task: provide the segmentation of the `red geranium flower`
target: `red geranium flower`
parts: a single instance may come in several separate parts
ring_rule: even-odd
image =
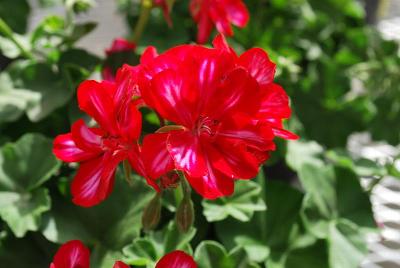
[[[121,38],[116,38],[113,42],[110,48],[107,48],[105,51],[107,58],[111,57],[114,54],[122,52],[127,52],[131,51],[132,53],[136,48],[136,44],[125,39]],[[106,62],[102,70],[102,76],[105,80],[110,81],[115,81],[115,68],[113,72],[113,68],[106,63],[108,62]]]
[[[66,162],[80,162],[80,167],[72,183],[73,202],[78,205],[89,207],[97,204],[106,198],[111,192],[113,187],[115,170],[121,161],[128,159],[133,167],[138,173],[143,174],[142,168],[137,160],[139,152],[138,139],[141,132],[141,114],[131,100],[135,93],[134,73],[130,67],[126,66],[119,71],[116,83],[107,82],[85,81],[79,87],[77,91],[79,107],[97,122],[98,126],[89,128],[83,120],[79,120],[72,125],[71,132],[57,137],[54,142],[53,152],[60,159]]]
[[[72,240],[62,245],[59,249],[54,257],[53,261],[50,265],[50,268],[90,268],[90,254],[89,250],[83,245],[81,241],[77,240]]]
[[[198,25],[198,29],[197,42],[201,44],[206,43],[212,30],[214,25],[220,33],[230,36],[234,35],[233,34],[231,23],[239,27],[245,27],[249,19],[249,13],[245,5],[242,0],[191,0],[190,5],[190,11],[193,18]]]
[[[166,255],[161,259],[160,259],[155,268],[197,268],[197,265],[191,256],[182,251],[174,251]]]
[[[234,191],[234,179],[249,179],[257,176],[259,165],[268,157],[267,152],[275,149],[273,138],[280,135],[286,138],[295,138],[295,134],[279,135],[283,132],[290,133],[281,129],[283,119],[289,117],[290,111],[287,94],[281,88],[272,82],[275,66],[270,61],[266,53],[259,54],[260,50],[249,50],[239,57],[229,47],[223,37],[219,36],[215,41],[216,48],[211,49],[196,45],[186,45],[173,48],[140,66],[144,81],[141,88],[141,94],[146,104],[151,107],[162,116],[177,125],[164,127],[157,133],[147,137],[143,145],[143,152],[153,156],[144,158],[146,169],[154,171],[153,178],[173,168],[168,154],[172,157],[175,168],[184,172],[192,187],[204,197],[210,199],[228,195]],[[159,148],[165,146],[163,150]]]
[[[81,241],[77,240],[72,240],[62,245],[58,250],[54,257],[53,262],[50,264],[50,268],[90,268],[90,253],[89,249],[85,247]],[[198,268],[193,258],[182,251],[174,251],[162,257],[156,265],[156,268]],[[113,268],[129,268],[130,266],[126,264],[121,261],[116,261]]]

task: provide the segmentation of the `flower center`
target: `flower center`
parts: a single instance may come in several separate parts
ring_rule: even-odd
[[[124,141],[119,137],[110,136],[106,136],[102,138],[101,145],[103,150],[112,151],[115,153],[117,153],[123,151],[127,151],[131,149],[132,145],[129,143]]]
[[[200,116],[195,125],[195,128],[194,128],[197,135],[205,135],[211,137],[215,136],[217,134],[220,124],[220,122],[218,120],[212,119],[207,116]]]

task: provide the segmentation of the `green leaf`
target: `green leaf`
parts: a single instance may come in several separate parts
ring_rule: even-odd
[[[266,211],[256,212],[250,222],[239,223],[233,219],[227,219],[216,224],[217,235],[227,247],[232,248],[237,244],[244,243],[245,250],[248,251],[253,247],[257,248],[261,251],[261,255],[250,254],[249,256],[251,261],[260,261],[261,256],[267,257],[268,252],[281,251],[289,248],[289,241],[291,233],[299,216],[301,206],[303,197],[302,193],[286,184],[279,182],[267,180],[264,199],[268,208]]]
[[[119,171],[117,173],[113,191],[109,197],[99,205],[89,208],[85,208],[74,205],[71,201],[71,197],[62,196],[58,193],[53,194],[53,203],[52,208],[41,230],[45,237],[49,240],[56,243],[64,243],[69,240],[80,239],[90,245],[94,243],[101,243],[103,247],[118,250],[128,244],[139,235],[141,227],[141,215],[144,207],[151,197],[151,191],[147,185],[143,182],[143,179],[135,181],[135,185],[129,188]]]
[[[0,36],[0,50],[3,55],[11,59],[14,59],[19,57],[20,56],[25,56],[23,50],[22,52],[21,47],[18,47],[15,42],[12,41],[8,38]],[[30,44],[26,37],[18,34],[13,33],[12,36],[25,50],[29,50],[31,49]]]
[[[52,154],[52,141],[38,134],[27,134],[14,143],[7,143],[0,149],[0,216],[8,225],[17,237],[23,237],[28,230],[37,231],[40,225],[42,214],[50,209],[50,199],[47,189],[37,188],[50,178],[59,169],[59,163]]]
[[[26,134],[15,143],[8,143],[3,146],[0,151],[0,191],[28,192],[38,187],[50,178],[58,169],[60,164],[56,159],[52,153],[52,141],[39,134]]]
[[[25,111],[28,107],[34,105],[38,103],[40,99],[40,94],[32,91],[21,89],[15,89],[9,76],[7,73],[4,72],[0,74],[0,123],[5,122],[9,122],[17,120]]]
[[[216,200],[203,200],[202,204],[204,209],[203,210],[204,215],[209,222],[220,221],[230,216],[234,218],[243,222],[249,221],[252,217],[255,211],[262,211],[266,209],[265,204],[263,200],[260,196],[261,191],[261,187],[256,183],[251,181],[246,181],[242,180],[236,182],[235,191],[233,195],[229,197],[220,198]]]
[[[199,268],[219,267],[220,268],[234,268],[234,263],[232,259],[231,259],[223,246],[218,243],[214,241],[202,241],[196,249],[194,256],[196,262]]]
[[[285,264],[281,267],[288,268],[292,268],[303,267],[312,268],[329,267],[328,264],[327,243],[323,240],[319,240],[311,246],[296,249],[292,250],[287,254]],[[345,267],[347,266],[342,266]]]
[[[360,262],[363,260],[368,251],[367,244],[359,230],[357,226],[351,222],[346,220],[342,220],[336,223],[332,222],[329,229],[329,261],[330,267],[335,268],[340,268],[344,267],[353,268],[359,267]]]
[[[287,146],[286,163],[294,170],[299,171],[302,166],[307,163],[315,164],[316,165],[323,166],[324,164],[321,159],[323,152],[323,148],[317,143],[313,141],[308,142],[304,141],[290,141]]]
[[[136,238],[131,245],[129,245],[122,250],[125,256],[124,260],[131,265],[135,265],[151,267],[164,255],[175,250],[182,250],[191,253],[190,241],[192,240],[196,233],[196,229],[192,227],[188,232],[184,233],[180,232],[175,222],[171,221],[162,231],[154,232],[149,233],[146,237]]]
[[[6,222],[13,232],[17,237],[23,237],[27,231],[38,231],[41,221],[42,214],[50,209],[51,203],[50,197],[47,190],[48,189],[40,188],[30,192],[18,195],[18,200],[7,205],[0,207],[0,215],[2,219]],[[0,192],[0,199],[3,199],[2,192]]]
[[[23,268],[29,267],[32,268],[39,268],[48,267],[51,262],[54,255],[57,249],[54,244],[51,243],[37,233],[30,233],[22,239],[16,238],[11,235],[7,235],[5,238],[1,237],[0,248],[0,262],[2,267]]]
[[[321,166],[318,164],[305,163],[300,169],[299,172],[299,178],[303,186],[310,197],[311,200],[315,205],[323,217],[328,219],[336,216],[336,199],[334,185],[335,181],[333,168],[330,166]]]
[[[20,0],[16,1],[12,0],[2,0],[0,7],[0,16],[10,27],[13,31],[21,34],[26,32],[27,25],[30,12],[30,8],[29,4],[27,0]]]
[[[71,97],[73,93],[68,87],[62,75],[53,70],[51,66],[44,63],[24,63],[26,64],[15,65],[10,70],[10,74],[14,82],[15,88],[28,89],[39,94],[40,96],[40,101],[38,104],[27,107],[27,116],[33,123],[41,120],[50,114],[56,109],[66,104]]]

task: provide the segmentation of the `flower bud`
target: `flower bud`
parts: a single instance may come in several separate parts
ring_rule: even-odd
[[[161,193],[156,193],[156,194],[153,198],[148,204],[145,208],[142,217],[142,225],[144,230],[147,231],[154,229],[158,224],[160,220],[161,214]]]
[[[188,232],[192,225],[193,225],[194,219],[194,210],[193,203],[190,197],[190,195],[186,195],[182,200],[176,212],[176,222],[179,230],[184,233]]]

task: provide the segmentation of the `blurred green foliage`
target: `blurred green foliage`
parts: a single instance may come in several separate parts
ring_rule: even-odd
[[[58,245],[72,239],[80,239],[92,249],[92,267],[109,268],[116,259],[121,259],[135,267],[152,267],[160,256],[175,249],[181,249],[193,254],[200,268],[249,268],[266,267],[270,268],[357,267],[367,252],[364,234],[376,231],[368,193],[359,183],[360,176],[379,178],[388,174],[399,177],[400,172],[393,163],[382,164],[366,159],[355,158],[345,148],[350,133],[368,131],[376,139],[396,145],[400,143],[400,60],[398,43],[384,40],[374,28],[366,24],[364,10],[357,0],[245,0],[251,14],[249,25],[243,29],[235,29],[235,36],[228,41],[240,52],[255,46],[265,49],[277,64],[277,82],[283,85],[291,98],[293,115],[287,126],[302,137],[300,141],[278,142],[278,148],[256,179],[237,183],[235,195],[214,201],[205,201],[192,194],[196,212],[195,227],[185,234],[179,233],[172,216],[181,197],[178,190],[171,190],[164,194],[161,222],[156,231],[141,232],[141,214],[154,192],[138,177],[134,177],[133,185],[128,187],[119,170],[114,191],[110,198],[100,205],[89,209],[74,206],[70,201],[69,184],[76,170],[75,165],[61,165],[51,153],[51,139],[61,133],[68,132],[73,121],[83,116],[78,110],[75,98],[76,87],[82,81],[99,72],[103,63],[117,66],[120,61],[135,64],[144,46],[153,45],[162,51],[179,44],[193,42],[197,29],[188,12],[188,0],[177,0],[172,11],[173,28],[168,27],[159,8],[155,8],[135,54],[120,54],[106,60],[75,46],[76,42],[95,28],[97,23],[75,23],[75,14],[87,11],[95,2],[87,0],[41,0],[42,6],[65,5],[66,17],[48,16],[32,31],[26,32],[30,8],[27,1],[2,0],[0,6],[0,147],[0,261],[4,267],[47,267]],[[126,19],[128,29],[133,29],[140,11],[139,0],[119,0],[119,11]],[[143,128],[152,131],[158,122],[148,112]]]

